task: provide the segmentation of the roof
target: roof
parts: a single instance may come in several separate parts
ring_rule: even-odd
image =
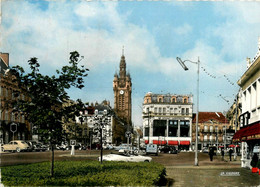
[[[7,64],[4,62],[2,58],[0,58],[0,74],[4,74],[5,72],[8,68]]]
[[[202,123],[207,122],[211,120],[217,121],[221,123],[229,123],[229,120],[222,114],[224,113],[218,112],[199,112],[199,118],[198,123]],[[195,123],[196,123],[196,114],[193,114],[193,117],[192,122]]]

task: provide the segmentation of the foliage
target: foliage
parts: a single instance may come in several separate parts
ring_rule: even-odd
[[[70,53],[70,58],[69,65],[61,67],[61,70],[56,70],[57,75],[50,76],[41,74],[39,70],[40,65],[35,57],[28,60],[31,71],[32,72],[26,73],[22,67],[16,66],[10,69],[11,74],[16,78],[12,81],[17,83],[20,88],[25,88],[28,99],[26,100],[19,97],[19,92],[14,94],[15,99],[13,101],[10,108],[13,109],[13,112],[23,113],[28,121],[38,129],[38,133],[45,142],[49,142],[51,145],[52,154],[51,171],[51,176],[53,176],[54,168],[54,145],[64,140],[65,134],[63,127],[63,123],[78,114],[84,105],[79,99],[75,104],[68,104],[70,98],[67,93],[67,89],[74,87],[80,89],[84,87],[84,82],[83,78],[87,76],[87,69],[82,66],[79,67],[79,53],[75,51]]]
[[[256,165],[256,167],[260,169],[260,161],[259,159]]]
[[[63,132],[62,124],[64,120],[66,120],[75,115],[75,111],[79,111],[83,104],[79,99],[76,105],[67,105],[66,107],[62,107],[65,102],[69,101],[69,97],[66,91],[71,87],[75,87],[80,89],[84,87],[84,82],[83,77],[86,77],[88,69],[84,68],[84,66],[78,67],[79,59],[79,53],[75,51],[70,53],[70,60],[68,66],[63,66],[60,70],[56,70],[57,75],[50,76],[46,75],[42,75],[39,71],[40,64],[38,62],[36,57],[32,58],[28,61],[31,71],[30,73],[26,73],[22,67],[18,66],[13,67],[10,71],[16,78],[15,80],[19,86],[26,89],[26,93],[30,100],[25,100],[19,99],[19,93],[15,94],[17,98],[13,104],[13,108],[18,111],[23,113],[28,121],[38,128],[38,131],[45,140],[53,144],[60,143]]]
[[[1,171],[2,175],[2,182],[4,185],[11,186],[15,185],[24,186],[36,186],[53,185],[64,186],[62,185],[71,186],[147,186],[160,185],[161,179],[165,179],[166,171],[164,167],[160,164],[152,162],[153,163],[136,163],[114,162],[104,162],[102,166],[96,161],[56,161],[55,164],[55,177],[51,178],[46,174],[47,172],[49,163],[46,162],[42,163],[23,165],[2,167]]]

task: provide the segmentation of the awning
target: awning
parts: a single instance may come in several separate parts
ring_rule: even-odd
[[[145,144],[149,144],[149,141],[147,140],[145,140]]]
[[[168,141],[164,141],[158,140],[160,141],[156,140],[153,140],[153,144],[161,145],[165,145],[167,142]]]
[[[257,139],[260,139],[260,122],[254,124],[243,128],[236,132],[234,136],[233,137],[233,142],[246,141]]]
[[[237,145],[232,144],[228,146],[230,148],[239,147],[241,146]]]
[[[180,141],[180,145],[190,145],[190,141]]]
[[[169,145],[179,145],[178,141],[170,141],[169,139],[168,144]]]

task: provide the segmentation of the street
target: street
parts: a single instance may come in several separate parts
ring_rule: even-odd
[[[194,152],[181,152],[178,154],[166,154],[160,153],[159,156],[151,156],[154,162],[162,163],[166,168],[168,181],[168,186],[256,186],[260,185],[260,175],[253,173],[249,169],[241,168],[240,163],[240,157],[238,157],[236,161],[229,161],[228,156],[225,156],[225,161],[222,161],[220,156],[214,156],[213,162],[211,162],[207,153],[199,153],[199,166],[194,166]],[[32,163],[46,161],[50,161],[51,156],[51,152],[50,151],[46,152],[33,152],[11,153],[5,153],[1,154],[1,166],[15,165],[19,164],[28,163]],[[96,160],[100,154],[100,150],[82,151],[76,151],[74,156],[70,156],[70,151],[59,151],[55,150],[55,160]],[[116,151],[104,150],[104,155]]]

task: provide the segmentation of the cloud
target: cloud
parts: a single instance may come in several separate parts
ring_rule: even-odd
[[[186,23],[174,29],[174,32],[178,35],[186,35],[192,32],[192,27],[188,24]]]

